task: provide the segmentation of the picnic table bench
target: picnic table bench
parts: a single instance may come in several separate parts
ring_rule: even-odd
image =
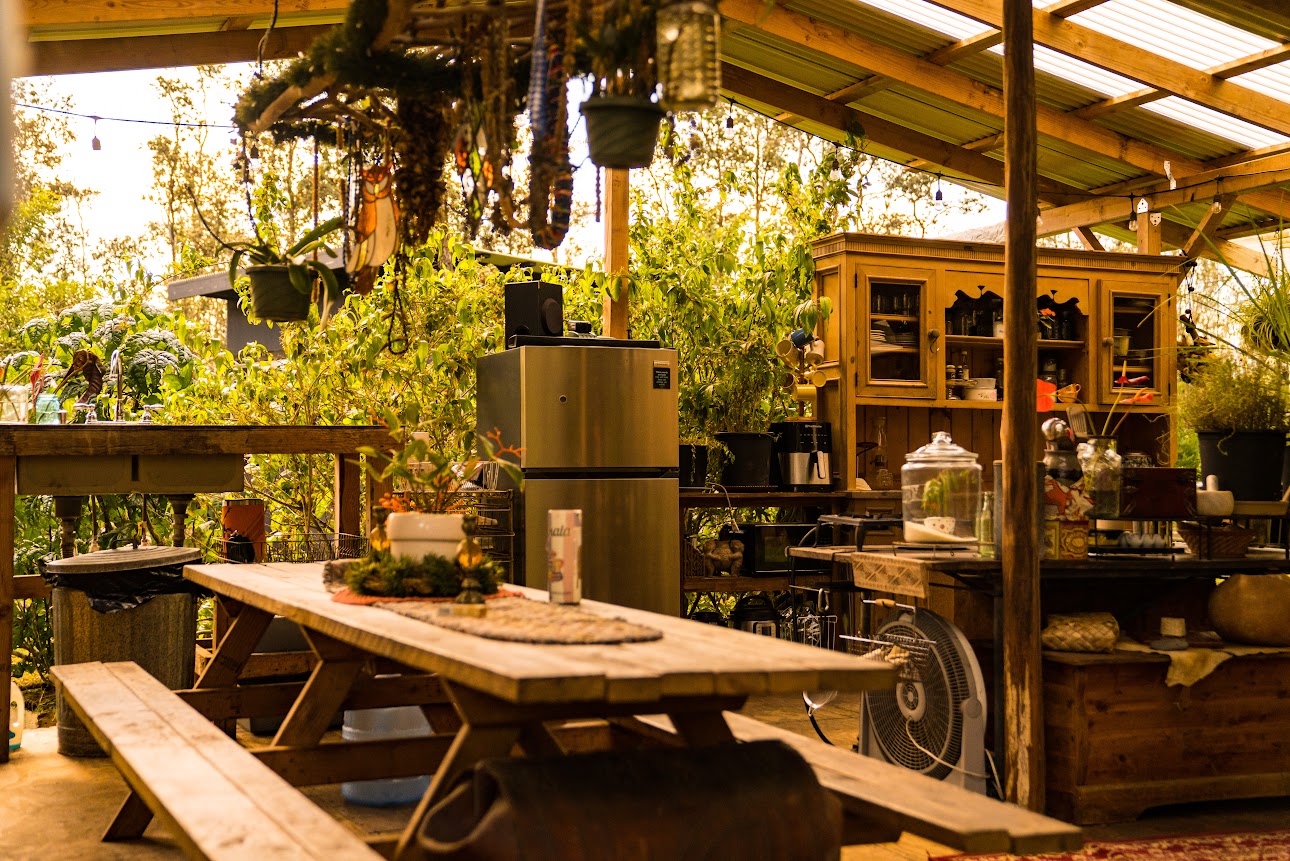
[[[103,838],[106,842],[140,837],[154,816],[163,821],[188,857],[216,861],[288,861],[381,858],[365,842],[316,805],[211,722],[133,662],[91,663],[55,666],[52,671],[66,699],[121,772],[131,791]]]

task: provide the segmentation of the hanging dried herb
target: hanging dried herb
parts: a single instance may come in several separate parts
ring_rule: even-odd
[[[394,143],[397,157],[396,188],[402,212],[401,229],[404,247],[415,248],[424,243],[440,212],[444,199],[446,187],[444,173],[452,132],[449,116],[451,97],[446,91],[399,95],[396,112],[398,123]]]

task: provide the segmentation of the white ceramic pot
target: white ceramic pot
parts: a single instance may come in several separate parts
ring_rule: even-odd
[[[391,555],[420,559],[427,555],[437,555],[452,559],[457,554],[458,546],[464,535],[462,528],[463,516],[455,513],[433,514],[414,512],[396,512],[389,515],[385,523],[385,531],[390,543]]]

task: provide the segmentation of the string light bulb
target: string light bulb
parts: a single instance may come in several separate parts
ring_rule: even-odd
[[[728,99],[729,106],[722,133],[725,139],[730,140],[734,138],[735,134],[735,124],[733,116],[733,107],[734,103],[732,98]]]
[[[938,204],[943,204],[944,200],[944,197],[941,186],[941,175],[937,173],[937,183],[934,197],[934,201]]]
[[[91,142],[91,147],[93,151],[101,151],[102,145],[100,140],[97,135],[97,124],[99,117],[94,115],[92,119],[94,123],[94,133]]]
[[[840,182],[843,178],[840,168],[838,149],[835,144],[832,160],[832,169],[829,175],[829,182]]]

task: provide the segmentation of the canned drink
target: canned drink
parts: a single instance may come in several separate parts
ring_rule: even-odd
[[[547,529],[548,584],[550,601],[557,604],[579,604],[581,597],[581,567],[582,509],[548,510]]]

